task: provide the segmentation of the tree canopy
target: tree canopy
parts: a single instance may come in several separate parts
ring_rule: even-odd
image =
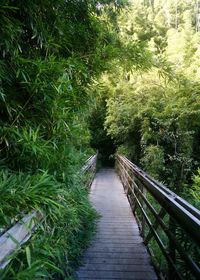
[[[200,161],[199,139],[200,127],[200,118],[199,47],[200,39],[198,15],[199,11],[198,1],[132,1],[130,6],[118,16],[118,36],[127,44],[136,43],[138,48],[141,44],[146,46],[146,56],[138,68],[135,63],[127,68],[126,63],[118,65],[115,71],[102,74],[100,81],[99,90],[106,101],[106,112],[104,120],[104,126],[107,133],[118,147],[118,152],[124,153],[137,164],[141,166],[154,177],[170,186],[177,192],[188,197],[195,203],[191,195],[191,189],[193,174],[197,172]],[[139,53],[135,52],[137,58]],[[102,90],[102,83],[105,88]]]

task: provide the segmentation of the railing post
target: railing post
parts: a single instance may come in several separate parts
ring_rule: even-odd
[[[131,171],[129,175],[131,179],[129,183],[128,181],[130,187],[128,187],[127,194],[128,199],[132,210],[133,211],[135,205],[134,204],[134,197],[132,197],[132,192],[133,194],[135,190],[134,189],[133,179],[134,180],[132,177],[132,173]]]
[[[124,188],[126,195],[127,195],[129,187],[128,185],[129,183],[128,177],[126,175],[126,171],[128,174],[128,170],[126,165],[124,163]]]
[[[168,244],[168,246],[169,254],[174,264],[175,264],[176,260],[176,253],[175,249],[174,244],[171,239],[169,239]],[[168,280],[175,280],[176,278],[176,272],[175,272],[173,267],[169,262],[168,264]],[[171,233],[173,233],[174,237],[176,234],[176,229],[175,224],[172,217],[170,215],[169,220],[169,229]]]
[[[145,235],[145,232],[146,220],[143,214],[142,213],[142,217],[140,219],[140,225],[141,235],[144,239]],[[137,181],[137,185],[144,197],[146,198],[147,193],[146,189],[143,184],[143,183],[138,180]],[[145,213],[146,213],[147,207],[145,202],[141,194],[138,191],[138,200],[140,196],[141,200],[141,206]]]
[[[142,215],[142,222],[141,224],[142,230],[141,234],[144,239],[145,237],[145,231],[146,221],[144,215]],[[142,188],[142,192],[146,199],[147,192],[145,187],[143,185]],[[145,212],[146,212],[147,208],[146,204],[145,203],[143,199],[142,201],[142,206]]]
[[[134,195],[135,193],[135,188],[134,184],[136,183],[135,180],[135,174],[134,176],[133,171],[131,176],[132,180],[132,191]],[[134,215],[135,213],[137,204],[134,197],[133,196],[131,200],[132,202],[132,208]]]
[[[126,192],[126,183],[125,185],[126,180],[125,167],[126,169],[125,164],[126,163],[122,162],[122,183],[124,187],[124,188]]]

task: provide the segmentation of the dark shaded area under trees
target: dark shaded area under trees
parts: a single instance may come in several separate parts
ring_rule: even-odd
[[[102,99],[100,104],[99,102],[98,107],[93,110],[89,118],[89,126],[91,137],[90,143],[91,147],[97,150],[98,152],[98,158],[101,165],[106,166],[114,166],[115,160],[115,154],[117,146],[115,144],[111,136],[107,135],[107,133],[104,127],[104,125],[106,114],[106,104],[105,100]]]

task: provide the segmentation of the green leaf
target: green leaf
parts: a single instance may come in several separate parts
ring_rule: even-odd
[[[31,267],[31,254],[29,246],[28,245],[25,249],[26,253],[26,257],[29,268]]]

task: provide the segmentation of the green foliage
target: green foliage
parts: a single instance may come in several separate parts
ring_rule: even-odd
[[[190,5],[182,1],[176,5],[170,1],[164,5],[159,1],[154,1],[154,5],[148,5],[141,1],[135,1],[124,19],[123,14],[120,19],[122,36],[128,42],[134,42],[140,40],[147,43],[153,55],[152,67],[147,71],[126,71],[120,66],[117,71],[117,77],[111,74],[104,78],[107,88],[107,111],[105,125],[108,133],[114,140],[119,147],[125,149],[127,155],[137,164],[142,164],[145,169],[158,179],[164,182],[178,192],[183,193],[187,184],[191,184],[191,176],[199,164],[199,119],[200,115],[199,98],[200,85],[198,80],[199,74],[197,69],[198,61],[198,50],[199,34],[195,28],[191,15],[195,11],[191,10],[196,4],[192,0]],[[159,147],[160,151],[153,151]]]
[[[192,180],[193,178],[193,184],[191,189],[191,193],[195,202],[195,206],[199,209],[200,209],[200,169],[198,169],[198,174],[194,176],[193,176]]]
[[[98,158],[101,162],[101,164],[107,164],[112,163],[113,160],[110,158],[114,155],[115,151],[115,146],[110,136],[107,135],[105,130],[104,127],[104,122],[106,114],[106,106],[104,97],[102,96],[97,100],[97,104],[93,110],[91,111],[89,121],[88,119],[91,137],[90,142],[91,147],[97,150],[98,150]]]
[[[2,171],[0,178],[1,179],[0,186],[1,194],[0,202],[1,206],[0,215],[0,225],[8,227],[13,218],[17,215],[21,216],[33,209],[36,209],[42,212],[42,207],[40,210],[39,206],[44,207],[44,210],[49,207],[51,208],[55,204],[56,207],[59,206],[56,202],[58,196],[62,194],[62,186],[60,183],[56,182],[54,178],[50,176],[45,172],[32,175],[22,174],[24,173],[14,174],[9,174],[7,171],[6,173]]]
[[[132,160],[138,163],[146,153],[146,152],[151,145],[156,146],[160,146],[164,153],[162,162],[164,163],[165,168],[161,167],[164,172],[157,171],[162,175],[158,178],[170,185],[175,185],[179,192],[183,184],[188,182],[189,177],[199,161],[198,143],[199,125],[199,93],[199,84],[195,82],[191,82],[181,77],[174,81],[166,83],[164,78],[159,77],[159,72],[155,71],[144,74],[140,77],[136,74],[132,75],[129,81],[122,79],[115,89],[113,89],[113,83],[109,83],[110,96],[107,103],[107,115],[105,124],[108,132],[118,143],[119,141],[132,150]],[[135,150],[134,146],[138,147]]]
[[[153,145],[149,145],[145,150],[144,148],[144,156],[143,156],[141,161],[145,169],[152,177],[157,178],[161,177],[161,175],[164,169],[164,154],[163,149],[158,146]]]
[[[30,243],[19,250],[14,259],[5,270],[1,272],[0,279],[71,279],[73,264],[86,244],[93,230],[94,213],[87,200],[87,192],[82,185],[78,172],[86,159],[93,151],[90,147],[90,135],[87,122],[89,113],[88,108],[89,98],[87,88],[103,71],[111,67],[110,59],[120,54],[121,43],[116,33],[105,23],[115,17],[124,3],[120,1],[91,1],[53,0],[36,1],[26,0],[18,1],[2,0],[0,6],[0,149],[1,154],[0,165],[2,169],[0,176],[1,205],[0,210],[0,224],[1,230],[5,229],[25,214],[34,209],[44,213],[44,222],[39,226]]]
[[[8,227],[13,220],[18,220],[32,209],[42,212],[43,218],[32,238],[31,243],[20,248],[17,253],[13,257],[11,262],[5,269],[0,272],[1,279],[35,279],[68,279],[73,273],[73,267],[74,263],[87,245],[92,233],[94,229],[94,225],[93,221],[96,216],[94,210],[92,210],[88,202],[86,189],[80,186],[80,181],[75,184],[71,188],[67,188],[62,184],[58,183],[54,178],[45,172],[41,172],[37,174],[28,176],[25,174],[10,174],[1,173],[0,192],[1,190],[0,227]]]

